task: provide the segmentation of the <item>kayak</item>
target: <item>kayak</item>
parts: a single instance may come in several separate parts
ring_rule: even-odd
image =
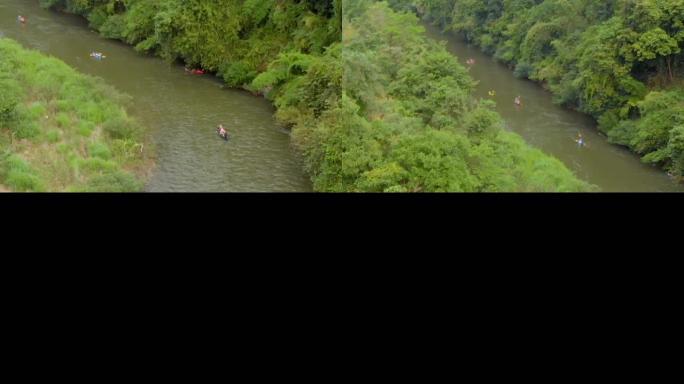
[[[218,130],[220,129],[217,129],[217,133],[220,137],[226,141],[229,141],[230,137],[230,136],[226,131],[226,134],[225,135],[221,135],[220,131]]]

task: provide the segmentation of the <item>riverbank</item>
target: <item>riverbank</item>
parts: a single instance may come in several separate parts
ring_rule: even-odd
[[[21,47],[18,43],[6,38],[0,38],[0,88],[4,91],[0,95],[0,183],[12,191],[44,192],[49,191],[80,192],[140,192],[153,166],[150,147],[146,144],[144,128],[128,115],[125,108],[127,97],[97,78],[78,73],[60,60]]]
[[[365,0],[349,0],[344,17],[344,51],[342,57],[345,77],[342,107],[338,114],[330,117],[333,132],[329,134],[333,139],[323,145],[319,153],[324,182],[331,188],[386,192],[565,192],[597,191],[596,187],[577,178],[562,162],[525,143],[520,136],[504,129],[504,122],[491,101],[474,98],[476,83],[465,68],[440,44],[430,40],[415,15],[394,12],[386,2],[369,2]]]

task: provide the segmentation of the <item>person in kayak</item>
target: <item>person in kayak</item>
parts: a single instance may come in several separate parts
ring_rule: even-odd
[[[18,22],[20,22],[22,24],[26,24],[26,18],[20,15],[17,18]]]
[[[521,96],[517,96],[515,99],[515,105],[519,107],[522,106],[522,101]]]
[[[98,60],[98,61],[103,59],[107,57],[102,54],[103,53],[97,52],[91,52],[90,57],[94,58],[94,59]]]
[[[470,58],[466,61],[466,64],[470,66],[475,65],[476,61],[474,59]]]
[[[190,69],[186,67],[185,66],[185,71],[190,73],[193,74],[197,75],[201,75],[205,74],[204,70],[200,69]]]
[[[217,131],[220,137],[221,137],[227,140],[227,137],[228,135],[226,130],[222,124],[219,124],[218,128],[217,126]]]
[[[577,142],[579,147],[582,147],[586,145],[586,144],[583,137],[581,133],[578,133],[578,137],[575,141]]]

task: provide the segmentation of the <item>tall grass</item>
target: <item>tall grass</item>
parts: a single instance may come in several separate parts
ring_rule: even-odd
[[[14,191],[40,192],[54,191],[131,192],[142,190],[142,175],[150,163],[147,152],[143,150],[144,130],[135,120],[128,116],[124,107],[132,99],[120,93],[100,79],[78,73],[61,61],[23,48],[12,40],[0,38],[0,141],[0,183]]]

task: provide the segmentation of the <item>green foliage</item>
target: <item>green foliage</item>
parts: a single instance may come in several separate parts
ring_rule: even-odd
[[[88,152],[91,157],[95,158],[99,158],[105,160],[109,160],[112,156],[111,151],[107,145],[101,142],[94,142],[88,145]]]
[[[3,183],[14,191],[23,192],[40,192],[45,191],[45,185],[42,179],[37,175],[35,171],[24,159],[17,155],[10,154],[0,156],[0,179]]]
[[[684,171],[681,161],[681,128],[684,124],[684,91],[671,91],[669,92],[652,92],[643,101],[638,104],[641,118],[637,120],[625,123],[632,128],[625,144],[644,156],[642,161],[650,163],[659,164],[681,176]],[[609,131],[609,136],[614,136],[621,131]]]
[[[386,3],[351,0],[345,2],[343,50],[340,54],[331,49],[328,54],[336,59],[329,61],[284,55],[253,82],[258,87],[273,86],[280,118],[294,123],[293,139],[304,154],[307,168],[312,175],[315,189],[326,191],[422,192],[533,191],[585,191],[593,188],[576,178],[562,163],[528,147],[519,137],[503,132],[501,117],[493,110],[491,102],[476,102],[472,96],[475,84],[465,69],[442,46],[427,39],[415,16],[393,12]],[[307,102],[306,95],[325,95],[316,91],[325,88],[308,76],[313,73],[340,86],[342,98],[335,103]],[[325,106],[316,114],[318,104]],[[342,68],[333,64],[342,61]]]
[[[48,131],[47,131],[45,135],[46,140],[50,143],[56,143],[60,141],[61,139],[61,135],[59,130],[53,129]]]
[[[66,128],[71,126],[72,122],[70,116],[67,114],[63,112],[59,112],[56,117],[55,120],[58,126],[62,128]]]
[[[223,64],[219,71],[225,82],[229,85],[235,87],[239,87],[252,82],[257,75],[256,71],[252,70],[248,64],[242,61],[231,63],[227,63]]]
[[[600,129],[608,133],[611,141],[624,145],[645,156],[644,161],[670,167],[674,162],[669,145],[673,130],[681,120],[680,102],[672,91],[667,99],[660,90],[681,89],[681,80],[684,76],[684,0],[471,0],[395,0],[397,9],[407,9],[407,4],[447,29],[462,33],[485,51],[515,68],[515,75],[545,83],[555,95],[554,101],[589,114],[598,119]],[[668,105],[656,110],[648,106],[659,99]]]
[[[16,121],[12,124],[11,129],[16,138],[21,139],[28,139],[36,137],[40,134],[40,128],[39,124],[35,121],[23,118]]]
[[[0,105],[3,111],[0,127],[0,146],[5,152],[0,157],[0,183],[15,191],[53,191],[78,190],[84,186],[94,185],[99,189],[111,187],[111,191],[138,190],[142,185],[133,174],[122,169],[140,166],[141,160],[141,127],[129,118],[120,103],[128,99],[97,79],[79,74],[62,62],[21,48],[19,44],[8,39],[0,39]],[[129,140],[139,150],[113,155],[112,149],[117,139]],[[91,137],[97,132],[96,139]]]
[[[278,108],[277,117],[284,123],[293,127],[295,142],[306,152],[311,129],[325,114],[339,106],[342,86],[342,68],[339,62],[341,56],[342,0],[315,1],[311,0],[175,0],[155,1],[131,0],[41,0],[41,6],[73,12],[87,17],[92,27],[97,29],[106,37],[119,39],[135,46],[136,50],[155,54],[169,61],[182,61],[191,67],[199,67],[219,75],[228,85],[262,93],[274,101]],[[137,141],[141,131],[117,110],[104,109],[95,101],[84,99],[75,104],[65,102],[59,107],[62,112],[73,112],[80,122],[75,123],[75,132],[86,139],[96,135],[98,127],[112,140],[111,153],[114,159],[131,156],[139,152]],[[54,92],[59,93],[63,79],[53,81]],[[111,178],[101,182],[106,186]]]
[[[682,179],[684,176],[684,125],[678,125],[670,131],[670,139],[668,143],[667,151],[671,162],[671,171],[675,173]]]
[[[84,137],[90,137],[92,134],[95,128],[95,124],[89,121],[80,121],[77,127],[77,134]]]
[[[115,171],[113,172],[107,172],[91,178],[85,186],[77,188],[76,191],[83,192],[116,192],[120,193],[127,192],[138,192],[142,190],[143,184],[130,174],[119,171]]]
[[[317,191],[376,191],[380,192],[443,191],[584,191],[592,188],[579,180],[557,160],[527,146],[519,137],[503,131],[501,119],[488,104],[472,98],[474,83],[466,71],[441,45],[429,42],[414,15],[393,12],[386,3],[350,0],[344,2],[345,14],[342,18],[342,1],[267,0],[167,1],[64,0],[42,2],[46,5],[85,15],[106,36],[122,39],[142,50],[218,73],[230,86],[245,86],[268,95],[278,109],[277,118],[292,128],[293,143],[300,151]],[[127,118],[113,109],[101,109],[85,100],[75,105],[65,104],[61,111],[92,123],[78,125],[78,132],[103,132],[110,141],[110,158],[94,144],[87,146],[90,157],[70,163],[81,174],[91,178],[75,189],[134,187],[117,176],[112,161],[137,152]],[[499,51],[511,60],[524,56],[530,67],[520,66],[526,75],[537,76],[542,73],[536,61],[556,50],[554,42],[565,31],[566,23],[549,20],[550,16],[569,12],[566,7],[560,12],[545,8],[536,16],[548,24],[536,26],[531,34],[519,37],[520,43]],[[495,54],[506,31],[502,28],[471,36]],[[502,14],[502,1],[487,1],[483,20],[476,20],[485,26]],[[564,79],[576,91],[567,93],[568,100],[584,91],[573,79]],[[392,6],[414,9],[408,2],[392,1]],[[55,92],[60,92],[62,80],[54,82]],[[634,84],[619,85],[633,93]],[[463,1],[472,8],[482,1]],[[448,10],[448,4],[430,3]],[[514,6],[522,1],[506,1]]]
[[[136,46],[137,50],[155,53],[170,61],[180,59],[192,66],[200,66],[207,70],[220,73],[230,86],[240,86],[248,84],[260,73],[281,53],[287,52],[320,55],[326,48],[340,39],[341,28],[338,24],[341,14],[341,2],[337,0],[313,1],[287,0],[219,0],[215,1],[191,0],[144,1],[138,0],[68,0],[54,1],[40,1],[43,7],[62,9],[86,16],[92,27],[99,30],[105,37],[120,39]]]
[[[9,79],[0,78],[0,101],[0,128],[8,124],[15,119],[16,114],[15,114],[17,106],[21,99],[21,89],[16,81]]]
[[[106,121],[102,126],[104,131],[110,138],[115,139],[122,139],[137,138],[140,134],[140,127],[128,118],[124,116],[120,116],[113,119]]]

